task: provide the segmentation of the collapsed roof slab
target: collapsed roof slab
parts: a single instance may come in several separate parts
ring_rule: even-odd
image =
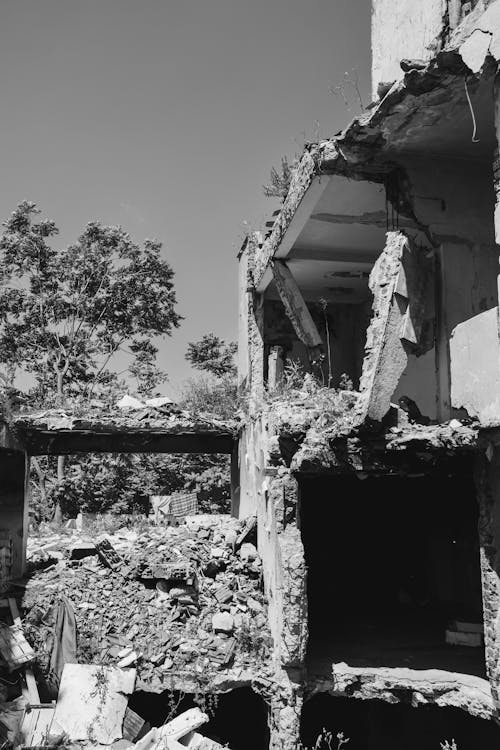
[[[469,160],[491,163],[495,142],[495,136],[491,85],[500,53],[500,7],[495,2],[483,15],[466,21],[454,33],[447,47],[428,62],[405,60],[404,75],[370,110],[354,119],[346,129],[332,138],[316,144],[308,144],[291,182],[287,196],[271,230],[255,260],[254,284],[257,291],[263,292],[270,280],[268,265],[271,258],[287,256],[299,250],[302,258],[311,249],[316,260],[317,248],[307,246],[308,235],[320,231],[316,222],[326,220],[326,213],[334,224],[339,222],[344,211],[319,210],[336,193],[335,201],[343,201],[343,189],[339,190],[335,183],[339,176],[347,177],[354,186],[356,181],[373,182],[383,186],[389,175],[404,167],[407,160],[415,156],[430,158]],[[396,205],[398,212],[419,225],[410,206]],[[367,231],[366,222],[360,221],[356,231]],[[362,194],[355,197],[354,205],[363,205]],[[349,255],[355,257],[355,248],[348,247]]]
[[[131,417],[89,419],[72,417],[28,416],[22,415],[12,421],[10,434],[14,435],[29,455],[68,455],[85,452],[106,453],[232,453],[235,441],[236,423],[204,420],[192,420],[169,418],[163,420],[155,419],[153,423],[145,424]]]

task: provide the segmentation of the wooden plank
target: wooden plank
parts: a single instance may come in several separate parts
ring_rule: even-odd
[[[45,745],[48,734],[49,736],[55,710],[55,705],[51,704],[41,704],[36,706],[31,705],[29,711],[25,713],[21,726],[21,733],[22,745],[26,747],[33,747]]]
[[[32,668],[29,665],[25,667],[25,679],[28,698],[30,704],[40,704],[40,698],[36,682]],[[22,627],[20,615],[15,598],[10,597],[8,600],[12,618],[15,625]]]
[[[285,262],[277,260],[272,262],[272,269],[274,278],[278,292],[286,310],[288,316],[298,337],[308,348],[313,349],[322,347],[322,339],[314,322],[298,286],[288,267]]]

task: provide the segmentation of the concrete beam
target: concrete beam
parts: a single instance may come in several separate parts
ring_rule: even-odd
[[[284,305],[289,318],[299,339],[310,349],[314,349],[322,346],[322,339],[314,322],[298,286],[288,267],[285,262],[276,260],[272,264],[273,275],[279,295]]]
[[[387,229],[388,219],[386,211],[372,211],[357,215],[347,214],[315,213],[311,215],[311,219],[322,222],[340,225],[361,225],[374,227],[383,229]],[[402,228],[415,228],[414,222],[402,216],[398,216],[398,225]]]
[[[303,157],[299,168],[296,172],[283,207],[274,224],[271,234],[257,254],[256,258],[254,279],[257,292],[263,293],[272,279],[268,266],[270,261],[274,258],[286,258],[313,212],[315,207],[329,184],[330,178],[326,175],[316,175],[317,165],[311,155],[306,153]]]
[[[289,254],[287,260],[300,260],[324,262],[360,266],[364,266],[368,269],[373,266],[376,257],[367,253],[365,249],[349,249],[347,250],[335,248],[331,248],[323,250],[315,249],[293,248]]]

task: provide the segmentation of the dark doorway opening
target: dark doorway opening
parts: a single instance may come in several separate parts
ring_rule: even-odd
[[[337,747],[336,734],[341,732],[350,740],[344,749],[363,750],[440,750],[441,744],[454,739],[458,750],[490,750],[500,744],[500,728],[492,721],[475,718],[460,709],[429,706],[414,708],[401,704],[392,705],[381,701],[333,697],[327,694],[318,694],[305,702],[301,719],[301,741],[306,749],[327,750],[328,744],[320,741],[316,747],[317,739],[324,729],[333,733],[332,747]]]
[[[405,478],[368,478],[362,481],[354,477],[305,478],[301,480],[300,522],[308,572],[307,582],[309,621],[308,667],[312,673],[328,671],[332,662],[346,661],[353,666],[407,667],[417,669],[435,668],[485,676],[484,648],[446,644],[446,630],[455,627],[457,621],[474,624],[479,631],[482,626],[482,599],[477,526],[478,512],[471,472],[458,475]]]
[[[210,716],[209,722],[200,728],[199,733],[234,750],[268,750],[269,744],[268,708],[264,700],[250,688],[242,687],[226,693],[201,695],[186,694],[175,691],[165,691],[161,693],[138,691],[131,696],[129,706],[152,726],[159,726],[188,709],[198,706]]]

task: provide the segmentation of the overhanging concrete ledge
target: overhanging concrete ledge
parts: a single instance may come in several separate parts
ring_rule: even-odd
[[[312,694],[320,692],[327,692],[333,695],[344,696],[365,700],[379,699],[391,703],[405,702],[415,707],[431,704],[441,707],[450,707],[459,708],[476,717],[484,719],[491,719],[495,712],[490,686],[487,680],[471,675],[435,669],[423,670],[415,670],[406,668],[364,667],[354,667],[343,662],[332,664],[332,680],[325,679],[313,680],[308,684]]]

